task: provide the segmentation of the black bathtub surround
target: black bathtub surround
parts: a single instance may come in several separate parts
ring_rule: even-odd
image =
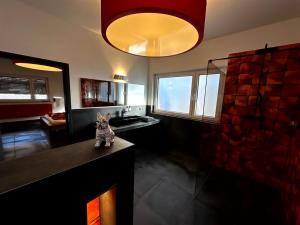
[[[117,134],[119,134],[123,132],[132,130],[140,128],[146,128],[146,127],[158,124],[161,121],[158,119],[146,117],[140,117],[140,120],[137,121],[133,123],[126,125],[128,124],[120,125],[122,126],[117,126],[111,125],[112,130]]]

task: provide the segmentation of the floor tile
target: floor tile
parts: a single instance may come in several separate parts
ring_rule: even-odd
[[[166,222],[165,222],[163,218],[160,217],[157,213],[153,212],[151,208],[150,208],[142,201],[134,207],[134,225],[171,225]]]
[[[239,177],[223,170],[209,169],[210,173],[204,170],[199,172],[198,180],[202,185],[196,198],[194,194],[196,175],[191,169],[186,166],[190,161],[185,162],[180,166],[180,162],[184,161],[184,157],[177,160],[173,160],[174,154],[170,157],[167,155],[158,155],[144,149],[137,152],[135,166],[135,172],[134,215],[134,225],[194,225],[261,225],[270,224],[283,225],[283,220],[280,219],[284,212],[280,208],[280,193],[279,196],[271,194],[269,187],[252,189],[257,186],[255,182],[248,180],[245,183],[245,178]],[[275,206],[275,214],[269,209]],[[247,202],[251,199],[250,203]]]
[[[145,194],[158,183],[161,181],[162,177],[158,174],[156,174],[153,170],[145,168],[141,169],[137,169],[135,173],[134,189],[136,193],[140,196],[142,196]]]
[[[164,179],[163,181],[154,188],[149,191],[143,198],[143,200],[148,207],[166,221],[168,225],[176,224],[180,224],[180,218],[182,214],[192,203],[192,196],[184,190],[168,179]]]

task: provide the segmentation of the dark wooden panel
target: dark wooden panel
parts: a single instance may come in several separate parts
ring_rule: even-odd
[[[6,185],[4,183],[19,187],[0,195],[1,220],[5,224],[39,224],[43,221],[48,224],[68,224],[79,225],[86,224],[86,204],[93,199],[108,190],[111,186],[116,185],[117,189],[117,217],[118,225],[127,225],[132,224],[133,210],[133,185],[134,163],[134,147],[129,143],[116,138],[116,143],[112,149],[101,153],[89,148],[91,143],[87,142],[85,146],[80,144],[72,145],[68,148],[59,150],[54,154],[55,150],[50,150],[48,159],[43,153],[40,157],[30,157],[5,163],[5,165],[1,165],[1,178],[4,172],[8,174],[4,180],[1,180],[2,190]],[[39,180],[27,185],[20,187],[20,182],[26,184],[27,179],[31,180],[34,179]],[[71,164],[78,165],[67,170],[64,169],[57,173],[56,168],[62,169]],[[50,172],[49,177],[44,176]],[[38,179],[42,175],[44,179]],[[31,161],[35,159],[40,162]],[[86,163],[81,163],[82,159]]]

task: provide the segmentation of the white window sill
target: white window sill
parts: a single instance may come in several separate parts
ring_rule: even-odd
[[[191,120],[200,122],[207,123],[215,124],[220,122],[220,119],[218,118],[209,117],[195,116],[190,116],[189,114],[179,113],[164,111],[159,110],[155,110],[155,111],[151,113],[155,114],[165,116],[177,118]]]

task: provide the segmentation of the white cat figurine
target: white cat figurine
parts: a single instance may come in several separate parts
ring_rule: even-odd
[[[97,113],[97,124],[96,135],[96,139],[95,148],[99,148],[100,147],[102,142],[105,142],[105,147],[110,147],[113,142],[114,144],[114,139],[115,135],[109,125],[109,119],[111,118],[110,114],[108,114],[105,116],[103,116],[99,113]]]

